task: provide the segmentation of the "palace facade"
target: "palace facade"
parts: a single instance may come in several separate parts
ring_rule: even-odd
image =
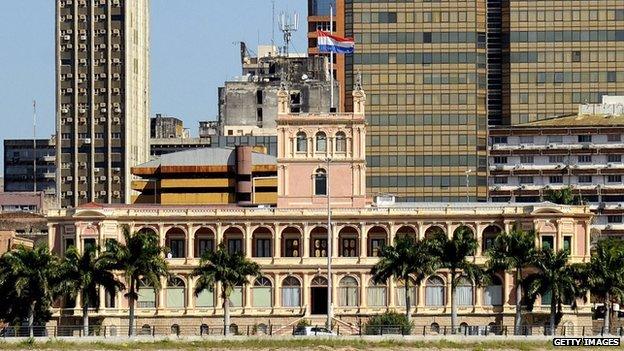
[[[554,205],[549,203],[506,204],[498,203],[416,203],[372,202],[365,197],[365,143],[364,92],[360,89],[354,90],[354,112],[346,114],[312,115],[291,113],[289,106],[289,94],[284,88],[278,95],[278,178],[277,207],[243,207],[239,205],[183,206],[138,204],[130,205],[85,204],[76,208],[49,211],[49,246],[61,256],[70,245],[81,250],[90,245],[104,245],[107,239],[123,239],[123,226],[129,226],[131,231],[150,231],[159,237],[161,245],[167,248],[171,277],[163,280],[160,289],[141,285],[137,305],[137,326],[168,328],[187,334],[198,334],[205,328],[221,325],[223,311],[219,288],[194,295],[195,280],[190,275],[203,253],[223,243],[230,252],[242,252],[262,267],[262,276],[254,279],[246,286],[237,287],[230,296],[234,323],[238,325],[274,326],[273,333],[289,333],[293,324],[303,318],[322,325],[327,313],[328,285],[332,286],[334,316],[341,329],[355,332],[360,321],[389,310],[405,312],[403,282],[391,281],[380,285],[372,283],[370,270],[377,261],[380,248],[393,242],[397,236],[410,235],[420,240],[440,233],[451,236],[460,227],[468,227],[480,244],[472,260],[480,264],[486,264],[485,252],[497,235],[516,226],[537,232],[536,245],[569,250],[572,263],[589,261],[591,213],[587,207]],[[457,288],[459,319],[462,325],[512,325],[515,306],[513,274],[499,271],[487,286],[479,286],[465,278]],[[417,326],[431,330],[450,324],[450,284],[448,271],[440,270],[409,291],[413,302],[412,312]],[[100,309],[92,314],[102,325],[127,327],[128,304],[122,292],[112,294],[102,290],[100,297]],[[564,307],[563,325],[591,326],[591,306],[579,300],[579,307],[573,314],[569,306]],[[546,321],[550,303],[546,298],[538,303],[527,322],[540,323]],[[78,308],[62,307],[55,310],[55,316],[61,321],[80,315]],[[328,254],[332,261],[331,284],[328,284],[327,259]],[[331,230],[328,236],[328,207],[331,208]]]

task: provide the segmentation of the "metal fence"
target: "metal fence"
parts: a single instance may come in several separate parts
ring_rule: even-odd
[[[549,326],[539,325],[525,325],[517,330],[512,326],[489,325],[483,326],[470,326],[462,325],[454,329],[447,325],[434,325],[416,325],[411,328],[403,326],[373,326],[361,324],[355,325],[338,324],[334,325],[332,330],[335,335],[365,336],[369,335],[428,336],[508,336],[518,335],[525,336],[588,336],[611,335],[624,336],[624,327],[614,327],[609,330],[600,327],[584,326],[559,326],[551,332]],[[82,337],[87,336],[108,338],[109,337],[123,337],[128,335],[128,326],[90,326],[85,334],[83,326],[71,326],[35,326],[31,328],[27,326],[8,326],[0,329],[0,338],[23,337]],[[182,337],[192,336],[201,337],[224,335],[224,327],[204,324],[200,325],[146,325],[134,327],[134,335],[146,337],[161,337],[165,336]],[[229,329],[229,335],[256,336],[315,335],[317,330],[322,330],[323,325],[313,326],[308,330],[307,334],[300,333],[297,326],[285,325],[261,324],[241,325],[232,324]]]

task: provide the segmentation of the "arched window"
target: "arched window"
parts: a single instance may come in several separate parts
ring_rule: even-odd
[[[346,276],[340,280],[338,289],[339,305],[342,306],[358,306],[359,303],[358,298],[358,283],[356,279],[350,276]]]
[[[156,308],[156,296],[154,287],[149,285],[143,278],[139,282],[138,294],[137,307],[140,308]]]
[[[315,182],[315,195],[319,196],[323,196],[327,195],[327,174],[325,170],[321,168],[317,169],[314,176]]]
[[[484,290],[484,301],[485,305],[498,306],[502,305],[503,298],[502,297],[502,284],[501,279],[497,276],[493,276],[490,285],[486,286]]]
[[[141,328],[140,334],[143,335],[151,335],[151,326],[148,324],[144,324]]]
[[[300,307],[301,286],[300,281],[293,276],[288,276],[283,280],[282,285],[282,307]]]
[[[428,279],[426,285],[426,289],[425,293],[426,297],[426,306],[444,306],[444,281],[440,277],[434,276]]]
[[[177,324],[173,324],[170,329],[172,335],[180,335],[180,326]]]
[[[298,132],[296,136],[296,151],[299,152],[307,152],[307,137],[305,133],[303,132]]]
[[[430,332],[434,334],[439,334],[440,330],[440,328],[439,324],[434,322],[430,326]]]
[[[235,286],[232,290],[232,291],[229,298],[230,307],[242,307],[243,305],[243,286]]]
[[[457,300],[459,306],[473,306],[473,286],[471,281],[466,277],[461,277],[458,282],[456,290]]]
[[[374,307],[387,306],[387,288],[386,284],[375,284],[371,278],[369,285],[367,289],[367,302],[368,306]]]
[[[435,226],[430,226],[425,232],[425,239],[433,239],[440,236],[446,236],[445,230],[438,226],[434,225]]]
[[[323,132],[318,132],[316,135],[316,151],[319,152],[326,152],[327,150],[327,138],[325,133]]]
[[[183,308],[185,304],[185,285],[183,280],[178,277],[173,277],[168,280],[167,286],[166,297],[166,306],[169,308]]]
[[[469,332],[469,325],[467,323],[463,322],[460,325],[460,333],[464,335],[467,335]]]
[[[252,292],[252,302],[254,307],[272,307],[272,283],[268,278],[264,277],[260,277],[255,280]]]
[[[195,305],[197,307],[214,307],[215,303],[214,287],[213,290],[205,289],[200,292],[197,296],[196,298]]]
[[[200,336],[207,335],[209,335],[209,326],[206,324],[201,324],[200,329]]]
[[[335,136],[336,152],[341,153],[343,153],[347,151],[347,149],[346,136],[344,132],[337,132]]]

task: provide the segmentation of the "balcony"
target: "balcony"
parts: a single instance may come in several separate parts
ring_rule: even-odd
[[[44,174],[44,178],[49,179],[55,179],[55,176],[56,178],[55,172],[45,172]]]
[[[56,156],[54,155],[45,155],[47,156],[43,156],[43,161],[46,162],[51,162],[49,163],[55,162],[56,158]]]

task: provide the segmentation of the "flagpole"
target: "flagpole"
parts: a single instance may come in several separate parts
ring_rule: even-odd
[[[330,53],[330,112],[332,112],[334,108],[334,79],[333,72],[334,58],[334,54],[331,50]],[[330,5],[330,34],[333,35],[333,7],[334,6]]]

